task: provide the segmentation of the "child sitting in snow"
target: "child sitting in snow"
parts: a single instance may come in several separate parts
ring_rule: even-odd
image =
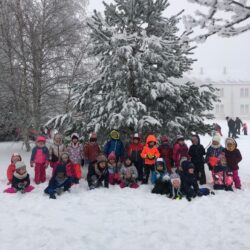
[[[60,164],[64,166],[66,169],[67,176],[70,177],[73,183],[78,184],[80,179],[81,179],[81,170],[78,165],[72,164],[69,158],[69,156],[67,152],[63,152],[61,156],[61,162]],[[56,171],[56,168],[55,169]]]
[[[242,158],[241,154],[238,148],[237,149],[237,144],[235,140],[232,138],[227,138],[225,142],[226,145],[225,154],[226,159],[229,170],[232,171],[233,175],[233,181],[237,189],[241,189],[241,183],[240,178],[238,172],[239,167],[238,165]]]
[[[225,154],[223,151],[219,157],[219,159],[218,164],[214,167],[212,171],[213,181],[213,188],[216,190],[220,190],[233,191],[232,187],[233,183],[233,175],[232,173],[228,168],[226,160]]]
[[[135,166],[134,166],[130,157],[126,157],[123,165],[120,172],[121,180],[120,187],[123,188],[127,187],[134,188],[138,188],[139,186],[136,181],[138,177],[138,172]]]
[[[48,187],[43,191],[50,196],[49,197],[49,198],[54,199],[56,199],[56,194],[60,195],[62,192],[69,191],[72,184],[71,180],[67,175],[65,166],[61,165],[58,165],[56,168],[54,176],[50,179]]]
[[[30,185],[30,180],[29,175],[26,170],[26,166],[23,162],[19,161],[15,163],[15,171],[13,175],[12,183],[11,188],[6,189],[5,192],[10,193],[15,193],[19,191],[22,193],[33,191],[34,187]]]
[[[104,181],[104,186],[107,188],[109,188],[109,174],[107,160],[106,156],[101,154],[101,155],[98,156],[96,162],[90,167],[88,172],[87,179],[90,190],[103,186],[103,184],[102,184]]]
[[[36,145],[33,149],[32,151],[30,163],[31,163],[31,167],[34,167],[35,171],[35,183],[38,184],[42,183],[46,181],[46,168],[48,167],[49,163],[49,151],[45,144],[47,142],[46,141],[45,137],[41,136],[38,136],[36,140]]]
[[[181,191],[186,197],[188,201],[191,201],[191,199],[196,197],[198,194],[198,196],[202,196],[202,194],[199,189],[199,185],[198,184],[197,179],[194,173],[194,166],[192,162],[187,160],[186,161],[182,161],[181,166],[182,170],[181,175]]]
[[[19,161],[23,160],[22,159],[20,155],[21,154],[16,153],[13,153],[12,157],[11,155],[11,164],[8,166],[7,171],[7,177],[8,181],[7,185],[11,184],[12,183],[13,175],[16,169],[16,168],[15,164]]]
[[[108,159],[108,163],[109,179],[109,184],[113,185],[122,183],[121,182],[120,173],[120,168],[116,159],[116,156],[114,151],[113,151],[109,154]]]
[[[168,194],[167,195],[169,198],[178,200],[181,199],[182,199],[183,195],[181,191],[181,181],[180,176],[176,173],[172,173],[170,176],[170,189]]]
[[[152,173],[151,177],[151,181],[154,185],[154,188],[152,189],[152,193],[161,194],[161,195],[168,194],[170,191],[170,184],[169,180],[170,180],[169,176],[166,170],[166,167],[165,162],[163,158],[158,158],[156,161],[155,167],[155,171]]]

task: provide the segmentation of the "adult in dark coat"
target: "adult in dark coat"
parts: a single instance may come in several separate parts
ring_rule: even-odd
[[[200,143],[200,139],[198,135],[193,135],[191,139],[192,143],[192,145],[190,146],[188,154],[190,155],[192,163],[194,164],[195,170],[194,168],[194,173],[196,177],[199,181],[201,185],[206,184],[206,177],[204,167],[204,155],[206,154],[205,149]]]
[[[229,130],[228,134],[228,137],[237,138],[236,133],[236,125],[235,121],[231,118],[227,117],[226,118],[228,125]]]
[[[236,127],[235,125],[236,129],[236,133],[240,135],[240,131],[241,127],[243,124],[242,120],[238,117],[236,117],[235,123]]]
[[[103,186],[102,182],[103,183],[104,181],[104,187],[109,188],[109,174],[107,162],[107,159],[105,155],[100,155],[97,157],[97,161],[90,166],[88,170],[87,178],[88,184],[90,189],[94,189]]]

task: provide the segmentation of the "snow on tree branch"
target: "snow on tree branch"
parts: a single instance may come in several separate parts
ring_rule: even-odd
[[[228,0],[188,0],[189,2],[197,4],[204,9],[204,6],[208,11],[204,11],[196,10],[196,17],[190,16],[184,16],[184,22],[187,30],[191,31],[197,28],[201,31],[201,35],[195,36],[192,40],[199,42],[203,42],[209,37],[216,34],[223,37],[228,37],[235,36],[250,30],[250,5],[249,0],[234,0],[236,1]]]

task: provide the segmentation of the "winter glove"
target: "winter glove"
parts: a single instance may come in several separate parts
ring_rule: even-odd
[[[163,176],[162,180],[165,181],[169,181],[170,179],[169,174],[168,176],[167,174]]]
[[[146,159],[147,158],[151,160],[155,159],[156,157],[153,155],[146,155]]]

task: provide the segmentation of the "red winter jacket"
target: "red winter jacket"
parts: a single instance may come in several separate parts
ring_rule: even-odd
[[[101,153],[100,147],[99,147],[98,143],[94,142],[89,142],[85,144],[83,149],[84,159],[85,160],[92,162],[96,161],[97,156]]]
[[[161,157],[165,160],[166,166],[168,171],[171,171],[172,166],[171,161],[173,157],[173,149],[168,143],[166,144],[161,144],[158,148],[158,149],[160,153],[160,157]]]
[[[176,143],[175,145],[174,143],[173,152],[173,159],[175,163],[175,165],[178,169],[180,166],[180,161],[182,157],[187,157],[185,158],[190,159],[190,157],[188,153],[188,148],[186,144],[185,143],[182,145],[178,143]]]
[[[142,161],[141,155],[140,155],[143,149],[143,144],[141,144],[140,142],[136,144],[135,143],[131,143],[129,147],[128,152],[129,157],[131,157],[131,160],[134,162]]]

